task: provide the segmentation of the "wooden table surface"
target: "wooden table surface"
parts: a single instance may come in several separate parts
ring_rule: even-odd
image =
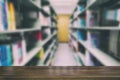
[[[0,80],[120,80],[120,67],[0,67]]]

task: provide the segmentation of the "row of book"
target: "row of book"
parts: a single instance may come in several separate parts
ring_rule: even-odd
[[[0,66],[10,66],[14,63],[15,64],[20,64],[22,62],[23,58],[22,55],[23,57],[22,50],[22,46],[21,41],[17,41],[17,42],[11,44],[1,45],[0,46]]]
[[[113,20],[120,21],[120,9],[115,9],[117,10],[109,10],[105,12],[106,19],[109,20]]]
[[[103,64],[98,60],[89,52],[88,51],[89,55],[86,55],[86,51],[85,47],[77,41],[82,39],[80,39],[76,40],[74,37],[71,37],[70,40],[70,47],[74,50],[75,54],[81,54],[85,55],[85,56],[89,56],[88,60],[89,58],[89,60],[88,62],[86,58],[85,61],[81,61],[79,62],[85,64],[83,65],[94,66],[103,66]],[[94,47],[98,47],[98,45],[99,41],[98,43],[99,39],[97,35],[99,34],[94,35],[96,34],[92,35],[92,40],[93,40],[91,44],[92,47],[94,44]],[[81,59],[80,60],[82,59],[79,57],[77,57]],[[77,34],[76,36],[78,36]],[[79,52],[80,52],[81,53],[79,53]],[[83,63],[84,62],[86,63]]]
[[[41,61],[44,59],[43,65],[45,65],[50,59],[52,54],[52,50],[56,49],[54,48],[56,44],[53,46],[52,46],[51,50],[48,54],[45,60],[44,57],[45,53],[49,50],[50,46],[51,45],[53,41],[51,39],[49,42],[48,41],[46,45],[44,45],[44,46],[33,59],[31,59],[29,63],[25,65],[28,66],[36,66],[36,65],[40,66],[41,65]],[[48,45],[49,45],[49,46],[48,47]]]
[[[16,25],[15,14],[15,10],[14,6],[12,2],[8,2],[8,0],[0,0],[0,31],[11,30],[15,30],[16,29]]]
[[[11,66],[13,64],[19,64],[17,65],[21,64],[22,61],[24,56],[24,53],[27,53],[35,47],[38,46],[39,46],[41,45],[37,43],[40,42],[43,40],[47,39],[49,37],[50,33],[50,29],[44,29],[46,30],[42,30],[42,32],[34,32],[26,33],[24,42],[18,39],[19,40],[12,40],[8,41],[4,40],[4,41],[2,40],[1,42],[3,43],[0,43],[0,66]]]
[[[20,28],[25,28],[38,27],[38,25],[50,26],[51,24],[51,17],[49,16],[45,16],[40,12],[39,11],[27,10],[27,8],[22,8],[22,5],[19,3],[15,3],[11,1],[7,0],[0,0],[0,31],[13,30],[15,30],[19,28],[22,29]],[[43,8],[49,15],[50,13],[50,7],[48,6],[44,6]],[[18,5],[17,7],[14,5]],[[40,2],[39,0],[37,1]]]

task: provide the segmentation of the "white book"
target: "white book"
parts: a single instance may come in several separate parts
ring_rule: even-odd
[[[22,50],[23,58],[23,62],[25,60],[27,55],[26,46],[26,41],[24,40],[21,41],[22,46]]]
[[[118,9],[117,12],[117,20],[120,21],[120,9]]]
[[[18,48],[18,47],[16,43],[14,43],[13,42],[12,47],[13,59],[14,65],[17,66],[20,64],[18,63],[19,61]]]

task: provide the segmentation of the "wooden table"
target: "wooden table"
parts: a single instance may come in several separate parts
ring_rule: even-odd
[[[120,67],[0,67],[0,80],[120,80]]]

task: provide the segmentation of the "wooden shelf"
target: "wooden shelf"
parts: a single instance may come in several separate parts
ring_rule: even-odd
[[[103,52],[103,51],[100,50],[94,47],[89,45],[85,42],[80,40],[78,40],[77,36],[74,34],[71,35],[73,36],[77,39],[79,43],[83,45],[88,51],[100,61],[103,65],[108,66],[120,66],[120,62],[115,59],[108,54]]]

